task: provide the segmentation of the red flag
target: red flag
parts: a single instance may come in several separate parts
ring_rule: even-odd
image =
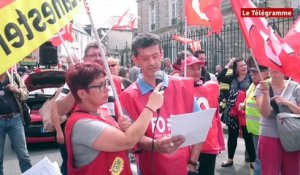
[[[1,0],[3,1],[0,0],[0,9],[14,2],[16,0]]]
[[[300,15],[297,20],[295,22],[292,27],[287,33],[284,39],[296,52],[300,53],[300,44],[299,40],[300,36]]]
[[[247,0],[231,0],[232,7],[235,14],[240,25],[242,33],[246,42],[247,46],[250,48],[249,33],[248,35],[245,22],[244,18],[245,19],[249,17],[241,17],[241,9],[244,8],[256,8],[256,6],[251,2]],[[268,24],[267,20],[264,18],[253,18],[251,19],[255,21],[255,25],[260,29],[264,29]]]
[[[223,20],[221,12],[221,0],[185,0],[185,14],[187,21],[187,25],[200,25],[207,26],[211,27],[211,33],[220,33],[222,28]]]
[[[196,51],[198,50],[201,50],[201,45],[200,40],[196,41],[197,40],[193,40],[193,41],[189,43],[189,45],[194,53]]]
[[[72,24],[71,22],[70,24],[68,24],[63,28],[58,32],[60,33],[58,34],[54,35],[51,40],[52,45],[57,46],[61,45],[62,43],[64,41],[68,41],[72,43],[73,42],[72,29],[73,31]],[[60,38],[59,35],[60,34],[63,39],[63,41]]]
[[[182,43],[186,43],[191,47],[192,51],[201,50],[201,45],[200,40],[194,40],[187,38],[182,37],[178,35],[173,35],[173,37],[172,38],[177,41]]]
[[[134,29],[134,25],[136,20],[138,17],[139,16],[134,15],[129,12],[129,10],[128,10],[120,17],[115,25],[113,25],[112,30],[132,30]]]
[[[300,61],[299,57],[291,47],[281,38],[274,32],[272,28],[268,26],[267,19],[263,18],[240,17],[240,8],[255,8],[251,1],[247,0],[241,0],[237,1],[235,0],[231,0],[232,6],[242,30],[244,37],[247,42],[248,46],[252,49],[253,54],[259,64],[266,66],[279,71],[295,80],[300,81],[300,71],[299,67],[300,65]]]
[[[192,39],[182,37],[182,36],[177,35],[173,35],[172,38],[173,39],[179,42],[185,43],[189,43],[193,41]]]

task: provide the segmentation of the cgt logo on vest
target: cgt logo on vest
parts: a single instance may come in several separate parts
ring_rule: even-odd
[[[209,109],[210,107],[208,100],[204,97],[196,97],[195,99],[197,103],[201,110]]]
[[[81,0],[45,0],[36,2],[30,1],[30,2],[20,1],[16,1],[2,8],[0,12],[1,16],[4,17],[3,14],[7,12],[7,8],[9,8],[10,13],[4,15],[9,18],[4,19],[2,18],[1,26],[5,26],[0,28],[0,46],[1,50],[0,55],[2,55],[1,52],[4,52],[6,56],[11,55],[13,48],[21,48],[26,44],[26,40],[30,41],[34,39],[38,35],[47,30],[47,29],[51,31],[50,26],[54,26],[59,27],[62,21],[67,19],[69,14],[72,13],[74,8],[76,8]],[[39,7],[32,8],[37,5]]]
[[[166,130],[169,132],[167,133],[171,132],[171,119],[169,118],[168,117],[166,121],[165,118],[164,118],[160,116],[157,118],[158,117],[153,117],[152,120],[152,133],[154,132],[154,128],[156,120],[157,120],[156,129],[157,132],[158,130],[158,133],[166,133]]]

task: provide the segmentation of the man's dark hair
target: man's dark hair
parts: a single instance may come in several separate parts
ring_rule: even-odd
[[[88,52],[89,49],[92,48],[99,48],[97,42],[92,42],[90,43],[86,46],[86,47],[84,51],[84,56],[86,56]]]
[[[88,52],[90,48],[94,48],[98,49],[99,47],[97,42],[93,42],[89,43],[86,47],[84,51],[84,56],[87,56]],[[106,51],[104,46],[102,43],[100,44],[104,50],[105,53]]]
[[[205,54],[205,51],[201,50],[198,50],[194,52],[194,55],[197,59],[198,57],[198,55],[201,54]]]
[[[134,40],[131,46],[134,57],[138,55],[138,49],[143,48],[150,47],[148,46],[158,45],[160,50],[161,48],[161,41],[158,35],[151,33],[145,33],[137,36]]]
[[[186,57],[190,56],[193,54],[191,52],[187,51],[181,51],[177,54],[177,58],[176,63],[177,65],[181,65],[182,59],[183,61],[185,57],[185,53],[186,53]]]

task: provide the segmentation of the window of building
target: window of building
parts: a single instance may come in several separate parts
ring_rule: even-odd
[[[150,31],[151,31],[155,30],[156,26],[155,27],[156,23],[156,11],[155,4],[153,1],[151,4],[150,2],[149,12],[150,18],[149,16],[150,21],[149,19],[150,24],[149,22],[150,27]]]
[[[170,26],[177,24],[177,3],[176,1],[178,0],[169,0],[169,22]]]

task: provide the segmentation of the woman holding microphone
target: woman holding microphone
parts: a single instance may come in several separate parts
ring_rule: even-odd
[[[106,111],[99,111],[98,107],[107,102],[108,98],[108,88],[109,82],[106,78],[106,74],[101,68],[100,64],[90,63],[81,63],[83,64],[78,64],[68,70],[66,77],[67,83],[75,99],[77,105],[66,124],[66,140],[68,156],[68,174],[71,175],[117,174],[126,175],[131,174],[130,165],[126,150],[133,148],[135,145],[144,134],[153,116],[154,111],[155,111],[162,106],[164,97],[164,92],[159,90],[162,85],[160,84],[155,88],[151,95],[147,104],[137,120],[124,132],[120,130],[118,125],[113,118],[106,114]]]

